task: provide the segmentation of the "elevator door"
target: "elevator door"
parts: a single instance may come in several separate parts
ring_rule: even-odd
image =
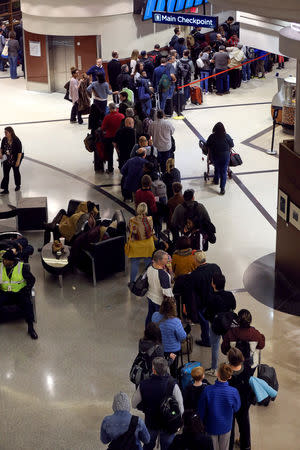
[[[64,85],[71,78],[70,68],[76,65],[75,64],[74,37],[53,36],[49,36],[49,61],[51,84],[51,90],[55,92],[65,92]]]

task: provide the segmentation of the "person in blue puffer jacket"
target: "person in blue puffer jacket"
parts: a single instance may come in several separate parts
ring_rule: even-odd
[[[181,348],[181,343],[187,338],[187,334],[182,325],[181,320],[177,317],[176,302],[173,297],[165,297],[160,307],[159,312],[155,312],[152,316],[152,322],[157,323],[161,331],[163,347],[166,359],[172,358],[173,362],[170,368],[171,375],[176,378],[176,374],[178,365],[178,358]]]

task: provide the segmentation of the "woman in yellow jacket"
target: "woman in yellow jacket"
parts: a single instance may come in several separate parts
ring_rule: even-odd
[[[138,204],[136,211],[136,216],[131,218],[129,221],[129,239],[126,245],[127,249],[127,255],[131,262],[130,277],[130,281],[129,285],[134,282],[138,274],[140,261],[144,258],[146,268],[151,262],[152,255],[155,249],[154,242],[153,220],[151,216],[148,216],[148,208],[146,203],[143,202]]]

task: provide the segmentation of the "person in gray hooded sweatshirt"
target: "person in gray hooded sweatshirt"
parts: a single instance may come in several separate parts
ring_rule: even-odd
[[[130,401],[126,393],[120,392],[114,396],[114,398],[112,407],[114,414],[104,417],[101,427],[100,436],[101,443],[107,444],[116,439],[128,431],[132,416],[130,412]],[[144,422],[140,417],[139,417],[135,431],[136,443],[139,449],[141,450],[142,448],[141,442],[145,444],[149,443],[150,439],[150,436]]]

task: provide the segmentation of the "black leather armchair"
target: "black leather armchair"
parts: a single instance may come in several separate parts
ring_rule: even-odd
[[[111,220],[104,220],[103,223],[107,226],[113,221],[117,220],[117,232],[118,236],[93,244],[90,244],[87,250],[82,249],[79,256],[77,267],[92,276],[94,286],[96,286],[97,279],[98,281],[117,272],[125,271],[125,257],[124,248],[126,236],[126,222],[122,210],[117,210],[114,214]]]

